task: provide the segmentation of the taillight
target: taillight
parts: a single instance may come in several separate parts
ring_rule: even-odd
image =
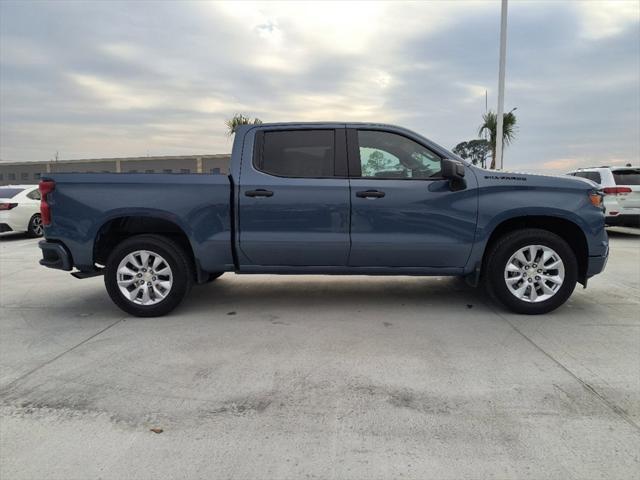
[[[50,209],[49,205],[47,201],[47,194],[51,193],[55,188],[55,182],[51,180],[41,180],[39,183],[39,190],[41,194],[41,201],[40,206],[41,218],[43,225],[49,225],[51,222],[51,216]]]
[[[622,195],[627,194],[632,192],[632,189],[628,187],[606,187],[601,190],[606,194],[611,195]]]
[[[19,204],[15,203],[0,203],[0,210],[10,210],[14,208]]]
[[[591,192],[589,195],[592,205],[599,208],[602,208],[602,195],[596,192]]]

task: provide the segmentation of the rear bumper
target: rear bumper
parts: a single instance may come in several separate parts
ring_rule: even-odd
[[[38,245],[42,251],[43,257],[39,262],[42,265],[49,268],[58,269],[68,271],[72,270],[73,266],[72,258],[70,253],[66,247],[63,244],[46,240],[41,240]]]
[[[0,223],[0,233],[12,232],[13,230],[13,229],[9,224],[5,223]]]
[[[622,214],[614,216],[607,216],[605,220],[606,225],[611,226],[619,226],[640,227],[640,214]]]

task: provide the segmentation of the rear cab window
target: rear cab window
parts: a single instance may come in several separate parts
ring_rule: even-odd
[[[279,130],[259,132],[256,138],[256,148],[254,158],[254,166],[261,172],[280,177],[309,178],[326,178],[335,176],[336,138],[336,133],[334,129],[301,129],[299,130]]]
[[[616,185],[640,185],[640,169],[630,169],[628,170],[616,170],[612,171],[612,172]]]

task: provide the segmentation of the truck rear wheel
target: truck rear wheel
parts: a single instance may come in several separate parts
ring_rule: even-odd
[[[119,243],[110,255],[106,265],[104,278],[106,289],[114,303],[125,312],[135,316],[144,317],[162,316],[172,311],[182,300],[191,288],[193,276],[191,261],[180,246],[168,238],[157,235],[137,235]]]
[[[567,242],[557,235],[545,230],[532,228],[515,231],[507,234],[492,245],[487,255],[484,270],[485,284],[490,295],[516,313],[529,314],[540,314],[549,312],[559,307],[571,296],[577,282],[578,266],[575,254]]]

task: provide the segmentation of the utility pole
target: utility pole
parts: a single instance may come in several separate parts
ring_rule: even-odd
[[[489,90],[485,89],[485,116],[483,116],[483,119],[486,118],[486,114],[488,113],[488,91]],[[483,133],[483,137],[486,142],[488,142],[488,133],[486,129],[484,129]],[[481,166],[482,168],[486,168],[486,159],[487,161],[486,154],[483,160],[482,159]]]
[[[506,54],[507,26],[507,16],[508,0],[502,0],[501,11],[500,47],[499,71],[498,98],[496,136],[496,157],[495,162],[498,170],[503,170],[503,123],[504,97]]]

